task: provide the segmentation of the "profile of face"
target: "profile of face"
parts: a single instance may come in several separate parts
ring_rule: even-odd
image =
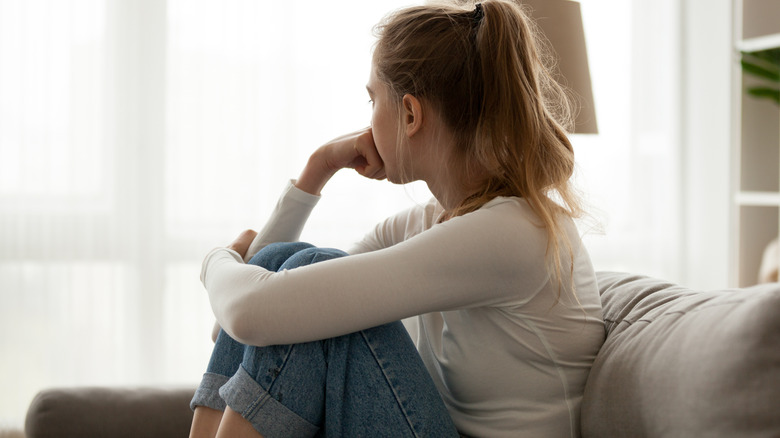
[[[371,73],[366,87],[372,104],[372,111],[371,126],[374,142],[378,152],[384,163],[387,180],[393,183],[399,184],[407,182],[401,179],[405,174],[401,167],[398,154],[399,116],[396,105],[392,100],[392,95],[388,86],[378,78],[375,67],[372,62]]]

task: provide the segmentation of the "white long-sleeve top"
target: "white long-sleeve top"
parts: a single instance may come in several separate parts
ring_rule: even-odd
[[[579,408],[588,371],[604,339],[600,300],[591,262],[572,221],[564,222],[574,253],[573,277],[577,300],[568,291],[570,266],[567,249],[563,248],[563,289],[558,296],[559,283],[552,280],[544,262],[548,236],[530,207],[520,198],[495,198],[476,211],[437,224],[442,208],[434,201],[411,208],[385,220],[349,251],[351,256],[275,273],[245,263],[236,252],[222,248],[211,251],[204,261],[201,277],[218,321],[231,336],[243,343],[260,346],[304,342],[337,336],[406,318],[406,323],[416,320],[416,328],[409,331],[460,433],[472,436],[508,437],[525,436],[544,437],[579,436]],[[277,241],[296,241],[318,198],[288,184],[267,224],[249,248],[247,259],[266,244]]]

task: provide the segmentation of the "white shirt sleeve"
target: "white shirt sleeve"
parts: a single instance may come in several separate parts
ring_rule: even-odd
[[[453,219],[388,248],[331,260],[286,271],[272,272],[256,266],[242,264],[238,253],[222,248],[212,251],[204,260],[201,278],[208,292],[213,311],[222,327],[235,339],[246,344],[259,346],[305,342],[337,336],[425,313],[480,306],[502,305],[510,301],[522,301],[521,291],[537,291],[548,280],[543,255],[547,245],[544,231],[518,216],[523,210],[511,207],[503,213],[485,209]],[[518,248],[517,233],[528,234],[522,240],[524,248]],[[520,229],[511,229],[518,224],[526,224]]]
[[[321,197],[310,194],[295,187],[294,180],[290,180],[284,189],[268,221],[252,242],[244,258],[244,262],[248,262],[259,250],[271,243],[280,242],[290,242],[297,241],[307,220]]]
[[[435,198],[431,198],[427,203],[413,206],[390,217],[380,223],[360,241],[347,251],[350,255],[374,251],[390,247],[406,240],[433,226],[438,221],[443,209]]]

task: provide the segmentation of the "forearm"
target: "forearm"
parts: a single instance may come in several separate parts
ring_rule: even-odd
[[[299,189],[296,182],[291,182],[285,189],[266,224],[258,234],[250,246],[244,258],[245,263],[263,247],[271,243],[298,240],[304,226],[311,212],[318,202],[319,197]]]
[[[319,196],[322,190],[327,183],[338,170],[329,167],[326,160],[324,151],[321,147],[311,155],[295,184],[298,189],[313,195]]]
[[[339,137],[330,141],[319,148],[311,155],[296,184],[298,188],[313,195],[319,195],[322,189],[336,172],[345,168],[353,169],[366,178],[381,180],[385,178],[384,164],[376,148],[370,128],[365,128]]]
[[[247,261],[257,252],[268,243],[297,240],[308,217],[318,200],[322,189],[337,171],[344,168],[353,168],[365,176],[380,179],[384,177],[381,160],[373,147],[373,142],[367,143],[370,134],[367,130],[345,135],[326,144],[316,150],[310,157],[297,180],[293,181],[292,187],[288,186],[267,223],[252,243],[243,261]]]

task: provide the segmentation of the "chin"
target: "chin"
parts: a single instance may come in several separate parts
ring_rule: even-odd
[[[413,171],[409,170],[400,170],[397,168],[390,168],[392,169],[385,168],[386,174],[386,180],[391,183],[401,185],[410,183],[416,181],[421,179],[415,175]]]
[[[396,176],[387,176],[386,180],[391,183],[394,184],[398,185],[405,184],[405,182],[401,179]]]
[[[417,179],[411,178],[408,176],[403,176],[395,174],[390,174],[386,177],[387,181],[393,184],[401,185],[405,184],[410,183],[416,180]]]

